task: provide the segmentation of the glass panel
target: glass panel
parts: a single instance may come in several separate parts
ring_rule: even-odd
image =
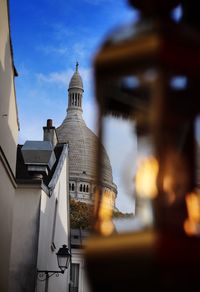
[[[167,214],[163,224],[172,226],[172,219],[168,210],[164,212],[164,208],[174,208],[174,213],[177,213],[176,208],[180,205],[181,212],[185,214],[184,206],[185,196],[192,187],[193,181],[192,175],[194,163],[193,158],[193,122],[188,116],[188,112],[193,110],[193,105],[188,105],[188,77],[172,74],[156,67],[150,67],[146,70],[138,70],[137,74],[128,74],[119,76],[117,72],[113,72],[112,76],[99,80],[97,90],[98,98],[102,103],[102,111],[103,119],[102,123],[103,143],[105,150],[102,147],[102,157],[103,161],[101,186],[102,198],[99,214],[101,223],[102,234],[107,235],[117,232],[122,232],[152,226],[154,217],[155,221],[160,221]],[[107,172],[109,167],[105,162],[105,151],[107,152],[111,164],[113,179],[111,186],[106,184],[108,179]],[[182,229],[183,216],[177,219],[177,229]],[[152,213],[152,201],[156,197],[156,213]],[[112,183],[116,184],[117,192]]]
[[[67,265],[68,259],[66,256],[58,256],[58,265],[62,270],[64,268],[65,269]]]
[[[79,264],[72,264],[71,269],[71,275],[70,288],[70,292],[78,292],[79,286]]]
[[[135,125],[133,120],[115,116],[109,115],[103,119],[103,145],[105,148],[102,152],[102,158],[103,162],[101,182],[102,192],[103,196],[99,213],[101,221],[101,233],[104,235],[108,235],[114,233],[129,232],[150,226],[152,224],[151,195],[136,200],[136,191],[141,192],[136,187],[138,184],[139,179],[136,175],[139,166],[145,157],[151,157],[151,163],[153,160],[153,154],[152,139],[146,138],[137,139]],[[144,175],[148,175],[146,188],[155,192],[156,180],[157,173],[153,174],[152,166],[150,166],[150,173]],[[143,191],[145,187],[143,180]],[[136,213],[135,206],[137,206],[137,211]]]

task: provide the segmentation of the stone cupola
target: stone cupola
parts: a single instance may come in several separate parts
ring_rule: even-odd
[[[70,81],[68,91],[68,107],[67,111],[75,110],[79,110],[82,111],[82,98],[84,90],[83,87],[83,82],[78,70],[78,67],[79,65],[77,61],[76,65],[76,69]]]

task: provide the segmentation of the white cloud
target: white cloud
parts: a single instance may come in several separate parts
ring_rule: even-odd
[[[31,119],[27,124],[27,120],[23,119],[22,118],[20,122],[21,128],[19,134],[19,144],[24,144],[26,140],[42,140],[43,136],[42,138],[43,133],[42,132],[42,128],[44,125],[42,119]]]
[[[75,43],[72,50],[74,56],[76,56],[78,60],[81,59],[83,59],[85,57],[86,53],[86,49],[84,44],[82,43]]]
[[[42,73],[37,73],[36,76],[37,80],[42,83],[42,82],[47,83],[55,83],[61,85],[65,85],[66,87],[67,81],[67,73],[65,72],[52,72],[46,75]]]
[[[54,47],[56,46],[51,46],[45,45],[47,46],[43,45],[39,45],[41,46],[37,46],[36,49],[37,50],[42,52],[46,54],[52,54],[63,55],[67,54],[68,50],[68,48],[64,46],[58,45],[60,46]]]
[[[46,74],[40,73],[36,73],[36,77],[39,82],[43,83],[52,83],[63,86],[68,86],[69,83],[72,76],[74,72],[74,70],[70,69],[69,70],[57,72],[49,72],[51,73],[44,75]],[[80,74],[83,80],[85,86],[88,87],[88,86],[92,81],[92,71],[90,68],[86,68],[82,67],[84,68],[80,68]]]
[[[24,77],[29,75],[30,71],[30,70],[25,63],[22,63],[17,66],[17,71],[20,77]]]
[[[101,5],[105,3],[112,2],[114,1],[112,0],[83,0],[86,2],[93,5]]]
[[[97,124],[98,120],[98,109],[97,105],[93,100],[92,102],[86,101],[88,102],[83,102],[83,113],[84,119],[86,123],[86,124],[93,132],[97,134],[98,126]]]
[[[68,27],[60,23],[53,23],[55,24],[51,24],[52,30],[53,28],[53,34],[56,39],[61,40],[70,38],[74,35],[74,31]]]

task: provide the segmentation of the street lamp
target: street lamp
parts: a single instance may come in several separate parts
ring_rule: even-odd
[[[193,287],[197,280],[196,268],[200,261],[199,242],[197,237],[187,237],[188,233],[184,230],[185,221],[188,216],[188,208],[199,202],[195,197],[196,177],[195,121],[200,112],[200,37],[199,32],[183,22],[177,23],[171,17],[172,9],[182,1],[172,0],[130,0],[129,2],[141,11],[141,19],[136,23],[117,30],[108,37],[95,57],[94,66],[96,95],[99,106],[99,130],[100,144],[110,147],[114,140],[113,151],[113,167],[125,159],[121,164],[121,178],[132,196],[136,196],[136,216],[138,202],[148,200],[151,206],[153,217],[151,229],[145,229],[136,233],[132,230],[128,233],[121,234],[117,233],[115,228],[111,228],[103,233],[102,205],[104,196],[101,190],[103,156],[99,147],[98,177],[99,187],[95,201],[95,221],[94,228],[97,236],[88,241],[86,252],[87,266],[94,291],[131,291],[135,290],[144,291],[150,287],[155,290],[163,291],[163,287],[169,287],[164,291]],[[138,157],[128,147],[131,143],[136,138],[138,150],[142,150],[141,144],[145,145],[142,159],[137,161]],[[189,215],[189,223],[199,220],[199,216]],[[124,188],[122,192],[118,190],[118,198],[126,192]],[[188,194],[192,194],[191,198],[186,200]],[[101,273],[101,278],[94,277]]]
[[[59,276],[60,272],[62,275],[68,267],[70,262],[71,254],[69,250],[66,245],[63,245],[58,251],[56,254],[57,255],[57,259],[58,265],[60,269],[60,271],[48,270],[38,270],[38,279],[42,281],[44,281],[49,278],[55,274],[57,275],[55,276]]]

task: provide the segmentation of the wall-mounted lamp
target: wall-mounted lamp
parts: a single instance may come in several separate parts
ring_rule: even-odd
[[[38,270],[38,279],[42,281],[44,281],[49,278],[55,274],[57,275],[55,276],[59,276],[60,272],[62,275],[68,267],[70,262],[71,255],[69,250],[66,245],[63,245],[58,251],[56,254],[57,256],[58,265],[60,269],[60,271],[56,271],[42,270]]]

